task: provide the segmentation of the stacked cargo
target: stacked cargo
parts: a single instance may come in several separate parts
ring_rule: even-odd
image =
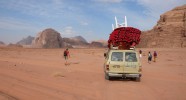
[[[113,47],[117,47],[119,49],[130,49],[132,47],[137,46],[135,45],[139,44],[140,40],[141,31],[138,29],[131,27],[121,27],[114,29],[114,30],[110,35],[108,42],[108,48],[111,49]]]

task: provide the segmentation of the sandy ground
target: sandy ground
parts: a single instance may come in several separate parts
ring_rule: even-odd
[[[69,60],[69,65],[65,66],[65,61],[63,57],[63,49],[33,49],[11,48],[7,48],[1,47],[0,50],[0,100],[186,100],[186,49],[143,49],[142,68],[143,66],[142,77],[141,82],[136,82],[132,80],[120,79],[115,79],[111,81],[105,80],[104,77],[103,67],[104,59],[103,54],[105,50],[103,49],[70,49],[71,57]],[[149,50],[151,51],[155,50],[158,52],[158,56],[157,63],[153,62],[150,64],[147,63],[147,55]]]

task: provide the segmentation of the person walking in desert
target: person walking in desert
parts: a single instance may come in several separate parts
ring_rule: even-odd
[[[64,51],[65,64],[66,66],[68,63],[68,58],[70,58],[70,54],[68,48]]]
[[[149,50],[148,57],[148,61],[149,65],[152,59],[152,55],[150,51]]]
[[[153,55],[154,59],[154,62],[156,62],[157,56],[157,52],[155,50]]]
[[[139,55],[141,59],[142,57],[142,50],[139,50],[139,54],[141,55]]]

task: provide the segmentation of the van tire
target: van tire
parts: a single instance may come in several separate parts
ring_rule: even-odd
[[[106,80],[110,80],[112,78],[107,74],[105,72],[105,78]]]
[[[141,78],[140,77],[136,77],[135,80],[136,82],[140,82],[141,80]]]

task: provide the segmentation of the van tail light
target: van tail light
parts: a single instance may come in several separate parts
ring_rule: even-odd
[[[142,72],[142,66],[140,66],[138,72]]]
[[[109,65],[106,65],[106,70],[109,71]]]

